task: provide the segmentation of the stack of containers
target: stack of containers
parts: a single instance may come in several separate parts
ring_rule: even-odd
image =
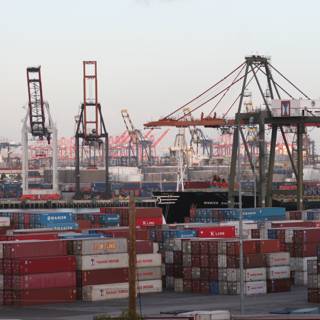
[[[267,276],[267,289],[268,293],[288,291],[291,289],[290,268],[290,254],[287,252],[273,252],[266,254]]]
[[[83,239],[73,241],[72,250],[76,256],[77,262],[77,284],[79,297],[86,301],[94,301],[128,297],[128,246],[126,238],[120,238],[104,239]],[[151,241],[137,241],[136,245],[137,251],[137,269],[138,290],[142,293],[162,291],[161,274],[161,255],[157,253],[158,249]]]
[[[195,222],[206,223],[228,221],[239,221],[239,210],[230,208],[190,208],[190,222]],[[277,220],[282,220],[286,218],[285,208],[279,207],[273,207],[271,208],[246,208],[242,209],[242,215],[244,220],[262,221]]]
[[[307,269],[307,264],[309,260],[316,260],[317,251],[317,247],[319,242],[320,234],[320,229],[312,228],[308,228],[300,229],[301,228],[293,230],[293,249],[291,261],[292,269],[294,272],[294,283],[297,285],[307,285],[308,280]]]
[[[75,221],[75,217],[73,213],[69,212],[36,212],[38,213],[34,213],[30,214],[30,225],[34,228],[49,228],[57,230],[69,230],[78,229],[78,225]]]
[[[264,254],[266,250],[266,244],[259,244],[261,242],[254,240],[243,241],[244,265],[244,291],[246,295],[267,294],[266,277],[265,258]],[[219,271],[219,294],[240,294],[240,265],[239,261],[240,251],[240,245],[239,241],[230,241],[226,243],[226,271],[223,270]]]
[[[308,285],[308,302],[313,303],[320,303],[320,251],[318,248],[317,253],[317,255],[316,260],[309,260],[307,263]]]
[[[157,207],[136,207],[136,226],[154,226],[163,224],[163,218],[162,209]],[[129,226],[129,207],[107,207],[105,208],[100,208],[100,212],[108,215],[113,213],[119,214],[120,218],[120,226]]]
[[[232,239],[202,238],[176,238],[174,239],[166,239],[163,244],[164,254],[164,272],[165,276],[164,283],[167,289],[173,289],[177,292],[185,292],[221,294],[227,294],[232,295],[240,293],[240,265],[239,261],[240,245],[239,240]],[[268,292],[277,292],[290,290],[290,278],[289,254],[285,252],[280,252],[278,240],[245,240],[243,243],[244,257],[244,269],[245,295],[265,294]]]
[[[7,305],[20,305],[43,304],[59,302],[68,302],[76,300],[76,262],[74,257],[67,255],[67,242],[62,240],[51,240],[47,241],[35,241],[1,242],[1,251],[3,262],[3,279],[2,283],[3,293],[3,302]]]

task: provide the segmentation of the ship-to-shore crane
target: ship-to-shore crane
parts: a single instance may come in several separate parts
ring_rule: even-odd
[[[80,167],[81,165],[87,169],[94,170],[98,169],[98,154],[102,153],[104,161],[105,173],[105,188],[104,197],[108,199],[111,195],[109,177],[109,152],[108,135],[102,113],[98,97],[97,63],[96,61],[83,61],[83,102],[80,108],[80,113],[77,122],[75,137],[75,164],[76,198],[81,198],[80,185],[81,178],[80,175]]]
[[[51,116],[48,102],[44,101],[41,74],[41,66],[37,67],[31,67],[27,68],[28,104],[27,113],[23,122],[22,131],[22,150],[23,154],[22,161],[22,184],[23,194],[22,198],[36,200],[42,199],[47,200],[51,200],[59,198],[57,166],[57,129]],[[39,188],[32,188],[29,182],[30,178],[29,157],[29,139],[47,140],[47,144],[51,146],[52,154],[52,162],[51,166],[52,176],[52,187],[47,189]]]

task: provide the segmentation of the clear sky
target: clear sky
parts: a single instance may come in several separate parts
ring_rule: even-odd
[[[26,66],[41,65],[45,99],[49,101],[53,116],[58,125],[60,137],[72,135],[74,131],[74,117],[82,100],[82,60],[89,59],[98,61],[99,94],[108,130],[112,134],[117,134],[124,130],[120,112],[123,107],[128,109],[137,126],[141,126],[144,122],[166,114],[213,83],[242,62],[245,55],[257,52],[272,56],[273,63],[312,97],[320,97],[319,77],[320,71],[320,22],[320,0],[276,0],[261,1],[255,0],[84,0],[0,0],[0,58],[0,92],[1,102],[0,135],[19,140],[22,120],[26,111],[21,108],[27,102],[27,90],[25,72]]]

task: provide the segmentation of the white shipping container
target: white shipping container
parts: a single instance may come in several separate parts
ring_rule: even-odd
[[[227,281],[230,282],[235,282],[240,281],[240,269],[231,268],[227,268]]]
[[[294,284],[300,286],[306,286],[308,283],[308,274],[307,272],[295,271],[294,274]]]
[[[173,264],[173,251],[165,251],[165,263],[168,264]]]
[[[128,266],[128,254],[126,253],[121,253],[119,254],[112,254],[98,255],[94,255],[76,256],[77,262],[77,269],[80,270],[89,270],[106,269],[123,268],[127,268]]]
[[[9,227],[10,225],[10,218],[8,217],[0,217],[0,227]]]
[[[293,229],[285,229],[285,243],[293,243],[293,233],[294,235]]]
[[[85,301],[99,301],[103,300],[114,299],[127,298],[128,296],[128,292],[129,288],[128,283],[116,283],[114,284],[110,284],[94,285],[86,286],[82,287],[82,299]]]
[[[292,265],[292,270],[295,271],[303,272],[307,272],[308,269],[307,264],[308,266],[308,261],[313,261],[317,260],[317,257],[306,257],[302,258],[291,258],[292,262],[291,267]]]
[[[222,254],[219,254],[218,257],[218,268],[226,268],[227,266],[227,259],[226,255]]]
[[[153,242],[153,253],[159,253],[159,243],[155,242]]]
[[[243,272],[245,272],[245,278],[244,276],[245,281],[265,281],[266,279],[266,268],[249,268],[251,269],[247,269]]]
[[[140,281],[138,284],[138,289],[140,293],[149,293],[162,292],[162,280],[149,280],[145,281]]]
[[[182,251],[182,239],[178,238],[174,239],[173,240],[173,250],[176,251]]]
[[[220,278],[219,281],[219,294],[223,295],[227,295],[228,293],[228,288],[227,284],[229,284],[225,281],[220,281]]]
[[[128,249],[127,244],[128,243],[127,239],[121,238],[115,238],[109,239],[103,238],[105,239],[91,239],[77,240],[73,242],[74,255],[96,255],[100,254],[121,253],[127,253]]]
[[[194,320],[230,320],[231,318],[230,312],[228,311],[221,310],[217,310],[215,311],[195,311],[178,314],[179,317],[194,317]]]
[[[174,281],[174,291],[177,292],[183,292],[183,279],[179,278],[175,278]]]
[[[318,274],[318,264],[317,260],[308,260],[307,265],[307,273],[310,274]]]
[[[161,265],[161,254],[155,253],[157,254],[138,254],[137,257],[137,266],[138,268],[145,267],[160,267]],[[173,256],[172,258],[172,263],[173,261]]]
[[[308,288],[318,288],[316,289],[320,288],[320,275],[318,274],[311,274],[313,275],[308,275]]]
[[[146,267],[142,268],[138,268],[137,271],[137,277],[138,281],[151,280],[156,280],[161,279],[162,273],[161,267]]]
[[[227,269],[225,268],[219,268],[218,271],[218,278],[219,282],[222,281],[227,281]]]
[[[245,282],[245,286],[244,291],[245,291],[245,295],[251,295],[266,294],[267,292],[267,288],[266,281],[251,281],[249,282]]]
[[[83,301],[100,301],[104,300],[124,298],[128,298],[129,294],[129,283],[117,283],[115,284],[108,284],[98,285],[84,286],[82,289]],[[137,287],[137,291],[141,293],[145,293],[162,292],[162,280],[149,280],[147,281],[140,281]]]
[[[290,254],[287,252],[276,252],[274,253],[270,253],[266,254],[266,262],[267,266],[271,267],[274,266],[286,266],[290,265]]]
[[[273,280],[278,279],[286,279],[290,278],[290,266],[276,266],[268,268],[267,269],[267,279]]]

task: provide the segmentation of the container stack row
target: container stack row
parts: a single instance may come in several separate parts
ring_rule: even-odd
[[[76,262],[75,258],[67,254],[67,242],[60,240],[50,240],[48,241],[19,241],[5,242],[1,243],[2,263],[2,283],[1,281],[2,302],[6,305],[21,305],[44,304],[59,302],[70,302],[76,300]]]
[[[220,239],[196,238],[186,239],[177,238],[165,240],[163,245],[164,269],[164,284],[166,288],[179,292],[187,292],[235,295],[240,293],[240,259],[239,255],[240,249],[240,244],[239,240],[233,239]],[[289,254],[285,252],[280,252],[278,240],[247,240],[243,242],[244,260],[244,269],[245,295],[263,294],[270,292],[289,291],[291,286],[290,275],[290,264]]]
[[[308,261],[307,264],[308,284],[308,302],[313,303],[320,303],[320,251],[318,247],[317,252],[317,254],[316,259]]]
[[[102,239],[88,239],[76,240],[72,242],[72,252],[75,256],[77,261],[77,281],[78,297],[85,301],[95,301],[119,298],[127,298],[129,293],[128,278],[128,242],[126,238]],[[162,292],[161,269],[161,256],[158,252],[158,246],[152,242],[147,240],[143,240],[136,243],[137,255],[137,289],[139,293],[158,292]]]

